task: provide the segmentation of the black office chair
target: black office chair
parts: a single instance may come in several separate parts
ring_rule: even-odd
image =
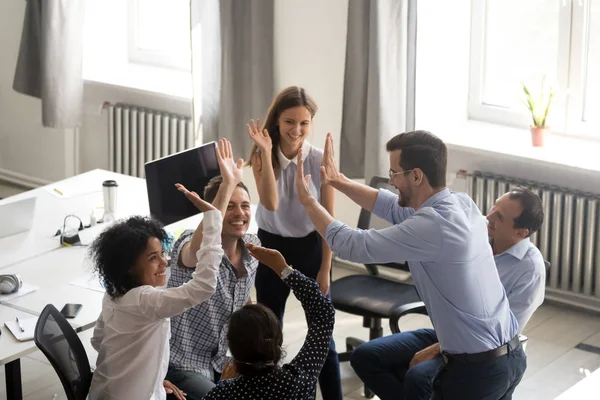
[[[36,324],[34,335],[35,344],[45,355],[55,370],[61,381],[68,400],[85,400],[88,394],[92,377],[92,371],[84,347],[75,331],[61,313],[53,305],[48,304],[43,310]]]
[[[414,285],[379,277],[379,267],[384,267],[401,270],[408,271],[408,263],[390,263],[381,265],[371,264],[364,264],[369,275],[351,275],[332,282],[331,289],[332,303],[337,310],[363,317],[363,326],[369,329],[369,341],[383,336],[381,320],[393,317],[392,312],[400,305],[416,302],[420,300]],[[361,229],[384,228],[391,225],[362,208],[357,227]],[[346,340],[346,351],[338,354],[340,362],[349,361],[353,350],[365,341],[349,336]],[[373,177],[369,185],[374,188],[385,188],[396,192],[396,188],[390,187],[388,178],[378,177]],[[373,393],[365,386],[365,395],[368,399],[373,397]]]

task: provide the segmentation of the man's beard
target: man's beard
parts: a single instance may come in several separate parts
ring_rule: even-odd
[[[398,205],[402,207],[409,207],[410,201],[411,199],[410,194],[403,194],[402,192],[398,191],[399,192],[398,194],[399,198],[398,201]]]

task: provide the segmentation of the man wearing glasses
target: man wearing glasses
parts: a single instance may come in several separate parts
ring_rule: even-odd
[[[355,230],[333,219],[310,193],[302,168],[301,152],[299,156],[296,183],[299,198],[316,228],[339,258],[362,263],[385,263],[407,260],[415,283],[436,331],[445,364],[439,370],[433,382],[433,398],[470,400],[510,398],[526,369],[526,359],[518,339],[518,323],[511,311],[505,291],[500,281],[488,239],[488,231],[485,219],[471,198],[463,193],[453,193],[446,186],[447,148],[441,140],[427,131],[412,131],[395,136],[387,144],[390,160],[390,183],[398,189],[399,195],[386,190],[377,190],[350,180],[338,172],[333,155],[333,146],[331,134],[327,138],[321,171],[322,183],[331,185],[345,194],[359,205],[395,225],[381,230]],[[403,393],[395,393],[395,398],[404,399]]]

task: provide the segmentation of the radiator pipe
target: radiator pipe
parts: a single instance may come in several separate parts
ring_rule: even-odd
[[[598,213],[598,198],[593,197],[591,194],[587,194],[586,205],[586,225],[584,245],[583,270],[583,294],[588,296],[592,295],[593,288],[592,285],[594,277],[594,248],[598,249],[598,247],[594,247],[597,233],[596,232],[599,224],[597,223]],[[596,281],[595,289],[597,297],[600,297],[600,272],[596,272]],[[597,264],[597,271],[600,269],[600,264]]]
[[[543,207],[544,217],[544,221],[540,228],[539,235],[539,245],[538,247],[543,256],[544,260],[549,260],[549,235],[550,231],[552,214],[551,215],[552,195],[553,191],[556,191],[558,188],[551,186],[541,186],[541,198]]]
[[[586,198],[580,193],[574,193],[575,199],[575,210],[573,244],[572,248],[573,252],[571,265],[573,274],[572,290],[577,293],[581,293],[582,289],[583,250],[584,233],[585,223],[584,216],[585,218],[585,212]]]
[[[564,193],[563,222],[563,227],[561,241],[562,245],[561,252],[561,259],[560,266],[561,270],[560,287],[563,290],[569,290],[571,285],[571,261],[573,238],[573,211],[574,195],[571,193]]]
[[[558,287],[558,282],[560,267],[560,257],[561,231],[563,197],[563,193],[559,191],[554,191],[552,194],[552,218],[551,231],[552,233],[550,247],[550,262],[552,265],[550,277],[550,287],[557,289]]]

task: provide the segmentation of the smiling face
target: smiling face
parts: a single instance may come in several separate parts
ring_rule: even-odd
[[[413,170],[405,171],[400,167],[401,150],[394,150],[389,153],[390,163],[390,171],[389,169],[390,178],[389,183],[397,189],[399,193],[399,197],[398,204],[402,207],[411,207],[411,201],[413,198],[413,187],[411,183],[415,179],[411,174]]]
[[[167,282],[166,274],[167,264],[168,264],[163,251],[163,246],[159,239],[155,237],[148,238],[148,240],[146,248],[138,257],[135,265],[131,272],[135,275],[140,285],[150,285],[156,287],[165,286]]]
[[[248,229],[251,217],[251,212],[249,195],[244,188],[237,186],[232,194],[223,220],[222,235],[225,237],[232,237],[236,239],[242,238]]]
[[[500,240],[504,242],[516,242],[528,236],[529,230],[524,228],[515,228],[515,219],[519,217],[524,210],[519,200],[514,200],[510,198],[510,194],[506,193],[497,200],[487,216],[488,224],[488,235],[493,240]]]
[[[284,153],[293,153],[292,158],[301,147],[305,138],[309,135],[312,118],[310,112],[305,106],[298,106],[287,109],[280,114],[278,121],[280,136],[280,145]]]

